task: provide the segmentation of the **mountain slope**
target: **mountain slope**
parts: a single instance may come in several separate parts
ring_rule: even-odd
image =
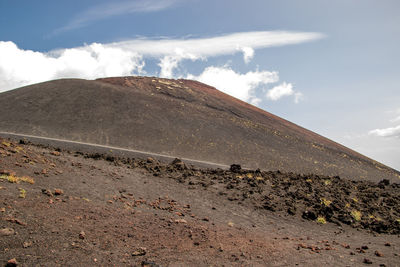
[[[102,78],[95,81],[75,79],[62,79],[28,86],[0,94],[0,104],[4,112],[0,112],[0,130],[5,131],[109,145],[134,149],[225,164],[239,163],[245,167],[340,176],[348,178],[378,181],[384,178],[397,182],[400,173],[330,140],[225,94],[212,87],[193,81],[138,77]]]

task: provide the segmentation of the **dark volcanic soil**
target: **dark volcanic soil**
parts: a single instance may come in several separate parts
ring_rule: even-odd
[[[311,173],[332,176],[338,175],[345,178],[378,182],[382,179],[388,179],[393,182],[399,182],[400,173],[326,138],[223,93],[214,88],[198,82],[187,80],[172,80],[149,77],[120,77],[100,79],[95,81],[72,79],[57,80],[33,85],[6,92],[0,94],[0,105],[5,112],[0,112],[0,131],[56,138],[132,149],[229,165],[235,162],[247,168],[302,173]]]
[[[399,215],[399,185],[386,182],[377,183],[349,181],[338,177],[327,177],[289,173],[241,170],[239,166],[232,165],[231,170],[209,169],[200,169],[176,160],[170,164],[164,164],[152,159],[119,159],[109,155],[75,153],[27,144],[20,144],[0,138],[0,251],[0,265],[14,259],[22,266],[97,266],[294,266],[362,266],[371,262],[373,266],[400,266]]]

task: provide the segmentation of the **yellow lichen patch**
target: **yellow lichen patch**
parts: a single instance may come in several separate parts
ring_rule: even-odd
[[[246,176],[247,178],[252,179],[254,177],[252,173],[247,173]]]
[[[321,198],[321,204],[325,205],[327,208],[332,202],[333,201],[328,200],[325,198]]]
[[[324,148],[318,145],[314,144],[312,144],[312,147],[322,151],[323,149],[324,151]]]
[[[25,198],[26,196],[26,190],[22,188],[19,188],[20,195],[18,196],[21,198]]]
[[[361,220],[362,214],[361,212],[356,210],[352,210],[351,214],[354,219],[354,220],[359,221]]]
[[[350,204],[348,203],[346,203],[345,206],[346,208],[350,208]]]
[[[2,145],[3,145],[7,147],[10,147],[11,145],[11,143],[4,141],[3,140]]]
[[[352,198],[353,201],[357,203],[358,203],[358,199],[354,197],[355,198]]]
[[[236,178],[239,179],[243,179],[243,176],[241,175],[236,175]]]
[[[324,184],[327,186],[331,185],[332,181],[331,183],[331,180],[326,180],[325,179]]]
[[[20,177],[13,175],[0,175],[0,179],[5,180],[6,180],[11,183],[20,183],[21,181],[24,182],[32,184],[36,183],[35,182],[33,178],[26,176]]]
[[[306,179],[307,184],[308,183],[311,183],[312,181],[312,179]]]
[[[316,222],[322,224],[326,224],[326,219],[324,217],[320,216],[318,216],[318,219],[317,217]]]
[[[260,176],[258,176],[257,175],[256,180],[264,180],[264,178]]]
[[[19,180],[23,182],[29,183],[30,184],[34,184],[35,182],[33,178],[26,176],[22,176],[24,177],[20,177]]]

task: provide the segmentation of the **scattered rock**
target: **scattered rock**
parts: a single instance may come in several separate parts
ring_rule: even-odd
[[[16,218],[7,218],[6,220],[10,222],[15,223],[22,226],[27,226],[27,223],[24,222]]]
[[[179,170],[183,170],[187,169],[187,168],[185,164],[181,159],[175,158],[171,163],[171,165],[175,167],[175,168]]]
[[[56,156],[60,156],[60,152],[56,151],[52,151],[51,154],[52,155]]]
[[[12,176],[16,176],[16,173],[13,171],[3,169],[1,170],[0,171],[0,175]]]
[[[16,258],[12,258],[14,259],[10,259],[5,266],[6,267],[14,267],[18,266],[18,262],[17,262]]]
[[[309,211],[307,210],[303,212],[302,217],[304,219],[312,220],[316,220],[317,219],[317,215],[312,211]]]
[[[142,256],[146,255],[147,252],[146,249],[147,248],[141,247],[139,248],[138,248],[134,251],[132,252],[132,256]]]
[[[186,224],[188,222],[184,219],[176,219],[175,222],[178,223],[182,223]]]
[[[85,239],[85,235],[86,236],[84,231],[81,231],[79,234],[79,238],[81,239]]]
[[[64,193],[63,190],[59,189],[55,189],[54,191],[54,195],[62,195]]]
[[[0,236],[7,236],[14,235],[15,233],[14,229],[10,228],[4,228],[0,230]]]
[[[376,256],[379,257],[383,257],[384,256],[382,252],[376,250],[375,253]]]
[[[27,248],[32,246],[32,242],[30,241],[25,241],[23,244],[23,248]]]
[[[235,173],[239,173],[241,170],[241,165],[237,164],[232,164],[230,167],[230,171]]]
[[[370,249],[369,248],[368,246],[364,245],[361,247],[361,249],[366,250]]]
[[[53,197],[53,194],[50,190],[46,189],[42,189],[42,193],[46,195],[51,197],[52,195]]]
[[[341,244],[341,246],[347,249],[350,249],[350,245],[348,244]]]
[[[366,258],[364,258],[363,263],[366,264],[372,264],[372,261],[370,259]]]

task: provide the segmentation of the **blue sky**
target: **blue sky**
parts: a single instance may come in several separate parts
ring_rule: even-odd
[[[196,79],[215,86],[221,90],[334,140],[399,170],[400,166],[400,20],[400,1],[351,0],[324,1],[320,0],[282,0],[278,1],[256,0],[243,1],[235,0],[142,0],[119,1],[85,0],[73,1],[12,1],[2,0],[0,4],[0,92],[28,84],[51,79],[66,77],[94,78],[103,76],[140,75]]]

